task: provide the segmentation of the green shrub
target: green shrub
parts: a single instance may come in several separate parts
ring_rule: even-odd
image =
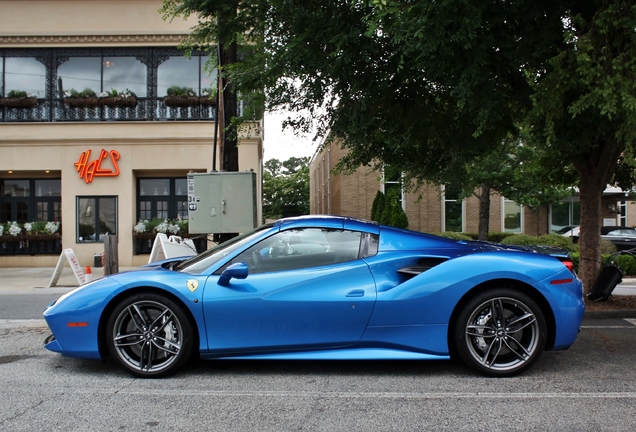
[[[601,254],[610,255],[616,252],[617,250],[615,245],[608,240],[602,239],[601,240]]]
[[[621,269],[626,275],[636,275],[636,257],[629,255],[619,255],[615,260],[615,262]]]
[[[379,222],[385,205],[385,194],[380,191],[378,191],[374,200],[372,204],[371,216],[371,220],[374,221]]]
[[[394,227],[408,229],[408,218],[402,207],[398,201],[394,201],[396,202],[391,203],[392,209],[391,216],[390,225]]]
[[[579,251],[579,245],[571,241],[571,238],[563,236],[556,234],[545,234],[538,237],[539,244],[544,245],[565,249],[571,251]]]
[[[502,243],[503,239],[507,238],[508,237],[516,235],[517,234],[512,233],[500,232],[491,232],[493,233],[488,233],[488,241],[494,242],[497,243]]]
[[[170,96],[195,96],[194,90],[190,87],[171,86],[167,90],[167,95]]]
[[[474,239],[470,236],[465,234],[466,233],[450,232],[443,232],[441,233],[437,233],[433,234],[435,235],[446,238],[457,240],[464,240],[469,241]]]
[[[575,272],[578,272],[579,265],[580,259],[580,253],[578,252],[572,252],[570,255],[572,260]]]
[[[515,234],[506,237],[502,239],[500,243],[504,244],[513,245],[536,245],[540,244],[539,237],[522,234]]]
[[[18,90],[12,90],[8,92],[7,97],[10,98],[24,98],[28,97],[28,93],[26,91]]]

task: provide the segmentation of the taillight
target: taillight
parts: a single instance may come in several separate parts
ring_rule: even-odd
[[[574,270],[574,265],[572,260],[568,258],[564,259],[561,259],[561,261],[572,273]]]

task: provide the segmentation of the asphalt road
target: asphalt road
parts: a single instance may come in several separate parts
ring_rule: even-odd
[[[320,362],[248,361],[212,361],[193,364],[172,378],[155,380],[133,378],[115,367],[113,363],[65,358],[42,349],[42,341],[48,332],[39,326],[0,325],[0,382],[3,386],[0,407],[0,430],[7,431],[289,431],[543,431],[626,431],[636,429],[636,320],[611,320],[586,320],[576,344],[567,351],[545,353],[533,368],[519,377],[500,379],[482,377],[453,362],[381,361]]]

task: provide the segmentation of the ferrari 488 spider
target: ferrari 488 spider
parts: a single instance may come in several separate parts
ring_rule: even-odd
[[[158,377],[178,371],[193,354],[208,359],[401,359],[416,360],[457,358],[484,375],[509,377],[528,369],[545,350],[566,349],[575,341],[584,312],[583,289],[566,254],[549,254],[491,243],[459,241],[338,216],[314,216],[283,219],[260,227],[188,259],[170,259],[89,282],[57,299],[43,313],[52,334],[45,342],[46,348],[70,357],[100,359],[109,356],[135,376]]]

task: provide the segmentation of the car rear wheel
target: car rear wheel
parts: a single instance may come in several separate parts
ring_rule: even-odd
[[[464,307],[458,316],[453,335],[456,352],[467,365],[485,375],[503,377],[516,375],[526,370],[539,358],[545,347],[547,328],[544,316],[538,305],[528,296],[515,290],[502,288],[486,291],[472,298]]]
[[[193,352],[193,330],[187,315],[181,306],[165,296],[149,293],[139,293],[125,299],[116,306],[109,318],[106,331],[107,344],[112,357],[133,375],[141,377],[159,377],[174,373],[187,362]]]

